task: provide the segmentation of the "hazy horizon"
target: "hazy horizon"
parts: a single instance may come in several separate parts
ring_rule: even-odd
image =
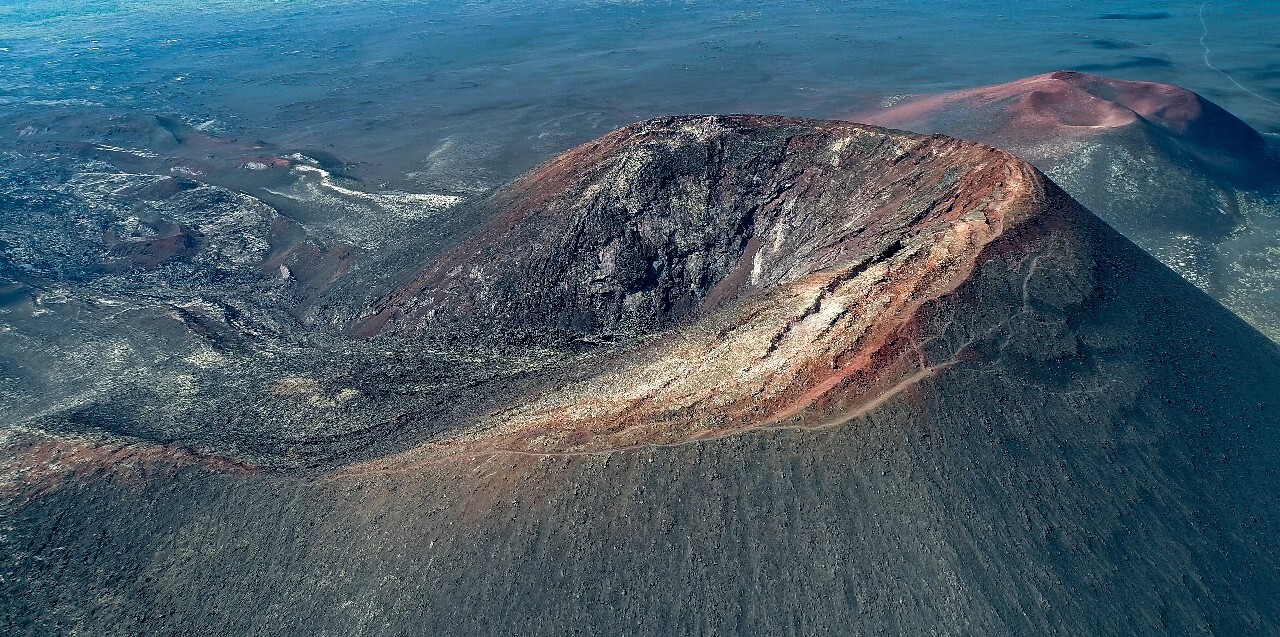
[[[1280,29],[1280,15],[1247,2],[1183,2],[1152,9],[1150,3],[1132,1],[1093,6],[1061,1],[1022,7],[994,2],[717,3],[567,2],[277,2],[264,5],[238,1],[161,3],[36,1],[0,7],[0,100],[10,127],[0,140],[13,139],[18,120],[60,113],[146,113],[175,117],[214,133],[287,147],[317,147],[332,152],[376,184],[417,191],[469,191],[490,187],[567,148],[629,122],[664,114],[747,112],[831,118],[910,95],[965,88],[1063,69],[1187,86],[1267,133],[1280,134],[1280,46],[1268,38]]]

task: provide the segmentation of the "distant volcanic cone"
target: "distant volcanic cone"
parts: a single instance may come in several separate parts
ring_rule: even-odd
[[[16,501],[4,539],[14,550],[1,584],[18,600],[15,623],[33,633],[62,621],[97,630],[204,633],[531,634],[1189,634],[1267,635],[1280,631],[1280,415],[1280,349],[1085,210],[1033,167],[987,145],[845,123],[751,116],[662,118],[630,126],[570,151],[470,207],[491,222],[407,276],[352,329],[390,343],[449,333],[460,343],[502,338],[567,357],[535,390],[514,394],[474,424],[433,435],[412,449],[314,474],[183,469],[159,481],[76,475]]]
[[[848,119],[924,133],[944,133],[1023,151],[1036,159],[1035,147],[1052,139],[1088,138],[1115,132],[1146,136],[1149,144],[1163,146],[1165,151],[1237,186],[1275,184],[1280,168],[1263,137],[1245,122],[1190,90],[1167,84],[1122,80],[1068,71],[1059,71],[1003,84],[908,99],[883,110],[853,114]]]
[[[1280,206],[1280,161],[1272,144],[1246,123],[1192,91],[1167,84],[1121,80],[1061,70],[1002,84],[940,94],[909,97],[883,109],[850,114],[845,119],[923,133],[939,133],[990,144],[1025,159],[1044,171],[1074,197],[1152,254],[1276,339],[1280,337],[1280,265],[1271,248],[1280,238],[1271,220]]]

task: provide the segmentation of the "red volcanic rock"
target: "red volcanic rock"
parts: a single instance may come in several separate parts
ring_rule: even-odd
[[[1014,147],[1052,136],[1094,136],[1112,129],[1136,127],[1176,142],[1220,176],[1245,184],[1274,180],[1276,167],[1262,136],[1249,125],[1190,90],[1166,84],[1121,80],[1068,71],[1059,71],[1003,84],[910,99],[885,110],[852,114],[849,120],[925,133],[943,133],[975,139],[1003,147]]]
[[[246,475],[257,470],[242,462],[205,454],[189,448],[115,439],[40,435],[30,435],[15,441],[5,441],[0,458],[0,498],[11,498],[23,495],[46,495],[63,486],[95,477],[107,476],[123,483],[141,484],[147,481],[172,479],[176,471],[186,467],[196,468],[210,473]]]
[[[1021,165],[1005,154],[975,144],[894,133],[854,124],[756,116],[664,118],[626,127],[565,154],[480,202],[472,213],[491,217],[492,222],[386,297],[357,330],[363,333],[465,322],[486,322],[535,328],[578,336],[599,334],[630,335],[649,332],[756,292],[799,283],[819,271],[867,267],[900,251],[903,241],[959,221],[964,201],[976,206],[1008,191]]]

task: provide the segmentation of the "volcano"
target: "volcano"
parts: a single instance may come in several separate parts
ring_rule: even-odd
[[[934,95],[909,96],[885,108],[848,115],[849,120],[925,133],[937,133],[983,142],[1009,151],[1044,170],[1056,183],[1122,233],[1275,339],[1280,338],[1280,298],[1277,294],[1276,265],[1268,256],[1279,237],[1273,219],[1280,203],[1280,160],[1272,143],[1245,122],[1191,90],[1167,84],[1115,79],[1066,70],[1000,84]]]
[[[404,276],[345,329],[375,343],[440,343],[444,334],[463,352],[490,342],[548,357],[537,378],[496,399],[484,384],[448,399],[493,406],[445,431],[433,425],[396,450],[311,469],[269,469],[170,440],[115,440],[35,432],[7,442],[4,620],[18,635],[65,632],[353,634],[1109,634],[1162,633],[1273,634],[1280,630],[1280,539],[1277,535],[1280,348],[1104,223],[1022,159],[978,143],[841,122],[758,116],[697,116],[643,121],[567,152],[505,187],[463,205],[488,221]],[[438,414],[425,411],[387,423],[405,439]]]
[[[853,116],[880,125],[930,132],[955,131],[955,136],[1000,142],[1036,156],[1031,145],[1047,139],[1087,138],[1117,131],[1146,138],[1149,144],[1162,146],[1167,155],[1179,155],[1200,170],[1239,186],[1275,183],[1279,167],[1263,136],[1226,110],[1187,89],[1167,84],[1116,79],[1070,71],[1060,71],[996,85],[904,100],[884,110]]]

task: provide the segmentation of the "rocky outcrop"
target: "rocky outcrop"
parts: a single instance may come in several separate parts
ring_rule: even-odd
[[[660,119],[629,126],[565,154],[483,200],[470,212],[492,218],[488,225],[384,299],[358,330],[364,333],[473,321],[540,326],[576,336],[647,333],[754,293],[795,283],[819,271],[869,266],[900,251],[903,242],[928,231],[966,203],[977,209],[993,204],[1010,173],[1009,158],[990,149],[948,140],[927,140],[839,122],[814,122],[777,117],[731,116]]]

